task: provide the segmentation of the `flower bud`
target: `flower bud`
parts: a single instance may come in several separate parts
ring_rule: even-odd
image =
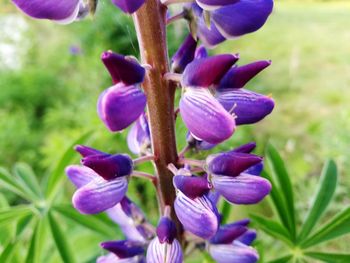
[[[266,179],[258,176],[246,174],[242,174],[236,177],[220,175],[212,174],[211,181],[215,190],[217,191],[228,201],[235,204],[255,204],[261,201],[265,196],[269,194],[271,190],[271,186],[270,182]]]
[[[100,118],[105,124],[109,130],[113,132],[120,131],[126,128],[140,116],[144,111],[146,104],[146,97],[139,87],[134,85],[129,86],[125,86],[122,82],[109,88],[102,93],[99,98],[97,108],[98,114]]]
[[[235,241],[231,244],[209,245],[209,252],[210,254],[217,263],[254,263],[258,261],[259,260],[259,256],[256,250],[251,247],[245,245],[238,241]]]
[[[245,65],[241,66],[233,67],[229,70],[221,80],[218,87],[220,89],[228,89],[226,88],[238,89],[242,88],[253,78],[263,70],[269,66],[271,65],[271,61],[265,61],[267,60],[263,61],[258,61]]]
[[[274,107],[274,101],[272,98],[250,91],[243,89],[224,89],[216,93],[216,98],[223,106],[229,112],[233,111],[236,116],[236,125],[251,124],[256,123],[264,118],[271,113]]]
[[[177,73],[182,73],[187,65],[194,59],[194,55],[196,50],[197,42],[198,41],[194,40],[191,34],[189,34],[172,58],[172,70]]]
[[[145,74],[145,69],[141,66],[135,61],[122,55],[117,54],[111,51],[107,51],[102,54],[101,59],[111,76],[114,84],[121,82],[128,86],[134,84],[138,84],[143,82]]]
[[[180,112],[185,125],[196,139],[203,140],[209,143],[216,144],[220,143],[229,138],[235,130],[235,121],[232,115],[229,114],[211,94],[208,90],[202,89],[186,89],[180,101]]]
[[[144,0],[126,0],[128,1],[122,0],[112,0],[112,3],[122,10],[125,13],[131,14],[138,10],[143,4],[146,1]]]

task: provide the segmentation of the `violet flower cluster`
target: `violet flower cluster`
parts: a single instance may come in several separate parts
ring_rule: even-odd
[[[253,263],[259,259],[258,253],[251,245],[256,237],[256,232],[248,228],[249,218],[223,225],[217,206],[220,197],[234,205],[249,205],[259,203],[271,190],[271,183],[260,176],[263,166],[263,158],[252,153],[256,145],[252,142],[226,152],[208,155],[205,160],[195,160],[184,157],[191,150],[202,151],[211,149],[230,138],[238,126],[258,123],[273,111],[275,101],[270,97],[244,88],[248,82],[272,63],[267,60],[257,61],[244,65],[237,65],[239,54],[225,54],[209,56],[206,48],[210,48],[228,39],[236,38],[255,31],[263,26],[273,9],[273,0],[198,0],[184,4],[184,11],[174,17],[187,19],[191,31],[171,60],[171,71],[163,76],[167,81],[176,82],[181,95],[178,107],[175,111],[174,122],[179,113],[188,130],[186,137],[187,147],[179,153],[178,163],[168,163],[168,168],[173,174],[173,185],[167,185],[176,189],[176,197],[173,204],[167,204],[155,228],[138,206],[127,197],[128,183],[134,175],[150,179],[156,186],[158,177],[136,170],[137,164],[155,159],[152,147],[152,136],[147,109],[147,98],[142,85],[152,65],[141,65],[136,58],[105,51],[100,58],[112,78],[112,86],[103,91],[97,102],[97,114],[110,132],[123,132],[130,126],[127,141],[130,151],[140,157],[133,160],[129,154],[115,153],[111,154],[79,144],[75,149],[82,157],[80,165],[71,165],[65,169],[67,176],[77,188],[72,199],[73,206],[82,214],[94,214],[105,212],[119,226],[125,236],[125,240],[102,242],[101,247],[109,253],[98,258],[99,263],[125,262],[174,263],[183,262],[187,252],[193,249],[206,250],[217,263]],[[67,23],[83,18],[91,9],[91,4],[97,1],[69,0],[13,0],[14,4],[30,17],[53,20],[59,23]],[[143,6],[146,0],[111,0],[123,12],[131,14]],[[166,7],[182,0],[169,0],[161,2]],[[172,208],[177,216],[170,217]],[[176,218],[181,224],[175,223]]]

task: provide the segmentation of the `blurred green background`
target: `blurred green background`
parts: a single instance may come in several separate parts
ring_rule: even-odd
[[[262,59],[272,59],[273,65],[248,84],[247,88],[266,94],[272,94],[276,102],[274,113],[257,125],[240,127],[236,133],[221,149],[227,149],[254,139],[259,143],[258,152],[262,153],[267,140],[273,142],[286,161],[296,192],[297,206],[301,217],[309,205],[310,193],[314,190],[324,160],[328,157],[334,158],[339,166],[341,178],[331,212],[340,211],[349,201],[350,180],[348,175],[350,171],[350,89],[350,3],[346,1],[277,1],[274,13],[266,25],[258,32],[233,41],[228,41],[214,49],[213,53],[231,52],[240,54],[242,64]],[[129,152],[124,142],[126,133],[110,134],[98,118],[96,112],[96,103],[99,93],[111,84],[108,74],[99,59],[101,52],[110,49],[116,52],[138,56],[138,48],[131,17],[123,15],[107,1],[102,1],[94,18],[64,26],[44,21],[35,21],[23,16],[7,1],[0,1],[0,165],[9,169],[17,162],[25,162],[31,165],[40,178],[58,160],[64,151],[74,140],[87,131],[95,130],[90,145],[108,152]],[[157,221],[155,204],[152,191],[137,181],[131,187],[136,202],[149,211],[154,211],[152,221]],[[91,243],[79,262],[85,262],[100,252],[94,235],[79,227],[67,226],[73,229],[74,240],[84,239],[84,243]],[[170,54],[174,52],[187,30],[184,23],[169,26]],[[232,217],[239,218],[253,210],[260,210],[268,205],[264,204],[256,207],[243,207],[235,210]],[[184,143],[184,126],[178,122],[178,137],[179,149]],[[3,190],[1,191],[11,205],[22,202]],[[349,245],[344,241],[341,245],[332,243],[328,249],[339,248],[350,249]],[[67,184],[67,197],[71,196],[72,187]],[[62,202],[69,203],[69,198],[63,197]],[[21,252],[17,252],[16,258],[21,258]],[[0,253],[3,245],[0,241]]]

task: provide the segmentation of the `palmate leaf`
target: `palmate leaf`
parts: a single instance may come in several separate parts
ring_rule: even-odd
[[[101,234],[107,238],[113,239],[116,235],[116,231],[117,227],[106,224],[105,221],[100,219],[96,216],[88,215],[90,216],[80,214],[74,209],[70,206],[57,206],[53,209],[58,212],[64,216],[87,228],[100,234]]]
[[[41,259],[41,255],[43,247],[44,248],[46,240],[44,238],[44,234],[47,228],[47,217],[44,217],[37,221],[37,222],[33,232],[26,258],[25,263],[31,263],[42,262]]]
[[[346,263],[350,262],[350,254],[340,254],[330,253],[312,252],[306,252],[305,254],[310,257],[320,260],[324,262],[341,263]]]
[[[294,200],[294,196],[290,179],[284,163],[281,157],[275,148],[270,144],[266,148],[267,160],[274,175],[275,183],[275,187],[277,186],[280,191],[282,199],[285,205],[286,209],[283,210],[286,214],[287,220],[288,225],[286,226],[289,230],[293,238],[295,238],[296,231],[295,226],[295,217]]]
[[[319,220],[325,211],[331,200],[334,194],[337,184],[337,169],[336,165],[333,160],[329,160],[325,165],[323,169],[318,189],[313,199],[313,204],[311,209],[307,215],[298,239],[301,241],[307,237]]]
[[[266,218],[256,215],[250,215],[250,217],[255,225],[260,229],[262,230],[271,236],[280,240],[284,242],[289,246],[293,246],[292,242],[289,235],[288,230],[277,222],[270,219]]]
[[[289,262],[292,258],[292,255],[285,255],[287,256],[280,257],[280,258],[269,261],[267,262],[270,263],[285,263]]]
[[[27,192],[31,192],[32,194],[38,198],[42,198],[42,192],[37,177],[30,166],[28,164],[24,163],[16,163],[13,169],[13,172],[16,176],[21,184],[23,188],[27,190]]]
[[[64,178],[64,171],[66,167],[67,166],[68,166],[77,155],[73,148],[75,145],[84,143],[89,139],[93,132],[89,131],[73,142],[65,152],[52,172],[49,177],[46,190],[46,196],[49,201],[53,200],[55,196],[60,188],[63,180]]]
[[[307,239],[303,242],[301,242],[301,247],[303,248],[307,248],[321,243],[341,236],[350,233],[350,207],[345,210],[336,215],[336,216],[327,223],[313,235]]]
[[[0,256],[0,262],[11,262],[10,260],[12,256],[12,254],[15,250],[15,248],[17,244],[16,242],[9,242],[4,248]]]
[[[5,209],[0,210],[0,225],[9,224],[7,223],[12,223],[21,218],[29,215],[33,213],[32,207],[25,205],[17,205],[19,206],[5,208]]]
[[[51,211],[48,214],[48,219],[51,232],[53,238],[59,253],[61,257],[63,262],[68,263],[75,263],[76,261],[72,252],[71,247],[66,237],[62,231],[60,227],[60,222],[57,221],[53,215]]]

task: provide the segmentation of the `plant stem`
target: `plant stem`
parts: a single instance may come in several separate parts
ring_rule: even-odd
[[[147,105],[155,168],[158,177],[157,190],[158,201],[160,206],[160,214],[164,214],[164,209],[166,205],[171,206],[171,216],[177,224],[178,234],[178,238],[181,238],[182,228],[174,212],[173,206],[176,195],[172,182],[173,175],[166,166],[170,163],[177,163],[178,159],[176,145],[174,117],[174,98],[176,85],[163,78],[163,75],[169,71],[168,54],[166,38],[166,15],[167,7],[158,0],[146,0],[142,7],[133,15],[141,56],[142,63],[149,64],[152,68],[146,72],[145,79],[142,85],[147,97]]]
[[[136,165],[141,164],[145,162],[154,160],[154,156],[152,155],[145,155],[147,156],[143,156],[133,160],[134,165]]]

